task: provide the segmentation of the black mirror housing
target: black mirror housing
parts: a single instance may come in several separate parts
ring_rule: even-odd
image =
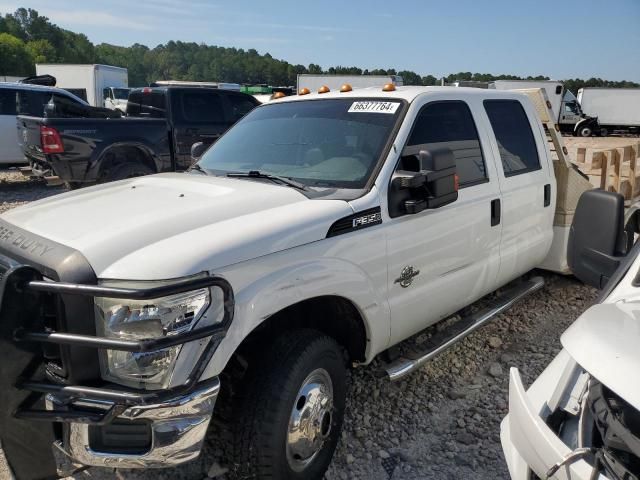
[[[625,229],[624,220],[624,197],[617,193],[598,190],[585,191],[580,197],[569,233],[567,255],[568,265],[575,276],[586,284],[600,289],[604,287],[620,264],[627,251],[629,243],[628,233]]]
[[[208,148],[211,145],[208,145],[202,142],[196,142],[191,146],[190,155],[192,159],[192,162],[197,162],[200,158]]]
[[[425,209],[439,208],[458,199],[458,185],[455,158],[451,150],[446,148],[428,150],[421,145],[406,147],[402,154],[400,169],[395,172],[391,182],[388,196],[389,200],[389,212],[391,217],[418,213]]]

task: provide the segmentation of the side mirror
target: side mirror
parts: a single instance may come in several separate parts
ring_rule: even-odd
[[[567,257],[568,264],[574,275],[585,284],[602,289],[613,274],[632,245],[633,235],[637,228],[632,226],[630,221],[631,230],[625,229],[624,208],[624,198],[621,194],[599,190],[590,190],[582,194],[579,200],[569,234],[568,242]]]
[[[389,212],[391,217],[418,213],[426,209],[438,208],[453,202],[458,199],[458,184],[455,158],[452,151],[447,148],[441,148],[429,150],[420,145],[408,147],[403,151],[399,169],[393,175],[388,195],[389,201]]]
[[[190,154],[192,159],[192,163],[198,161],[200,158],[208,148],[210,145],[206,144],[202,142],[195,142],[191,147]]]

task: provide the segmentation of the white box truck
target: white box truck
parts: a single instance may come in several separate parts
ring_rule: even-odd
[[[640,134],[640,88],[599,88],[585,87],[578,90],[578,100],[585,114],[597,117],[600,125],[600,133],[603,137],[614,130]]]
[[[389,83],[399,86],[403,86],[403,80],[401,76],[395,75],[340,75],[318,74],[298,74],[297,79],[297,90],[299,91],[303,88],[307,88],[312,92],[317,92],[320,87],[326,86],[332,91],[339,90],[342,85],[349,84],[354,89],[370,87],[381,87]]]
[[[128,83],[128,72],[126,68],[97,64],[36,64],[36,75],[48,74],[56,78],[56,86],[67,90],[85,100],[91,105],[97,107],[103,107],[125,111],[129,92]]]
[[[584,137],[588,137],[599,131],[598,120],[584,113],[580,107],[580,103],[576,101],[576,97],[569,91],[565,89],[563,83],[559,81],[547,80],[497,80],[489,84],[489,89],[508,90],[514,90],[540,88],[545,90],[552,111],[556,122],[562,132]]]

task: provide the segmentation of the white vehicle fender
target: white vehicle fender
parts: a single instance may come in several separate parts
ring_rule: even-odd
[[[235,290],[235,308],[234,319],[225,338],[218,348],[202,377],[207,378],[219,374],[243,340],[256,328],[273,315],[284,309],[302,301],[323,296],[338,296],[350,301],[358,311],[363,321],[366,335],[365,353],[367,362],[388,346],[390,334],[390,313],[388,303],[369,275],[358,266],[350,262],[334,258],[323,258],[318,260],[308,261],[286,266],[276,271],[265,269],[266,275],[255,278],[255,271],[261,270],[260,265],[247,266],[247,271],[229,272],[226,276],[234,286],[242,282],[241,276],[253,273],[254,279]]]

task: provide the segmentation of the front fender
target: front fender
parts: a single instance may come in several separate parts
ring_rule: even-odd
[[[390,313],[387,300],[370,276],[359,266],[343,260],[326,258],[321,260],[300,262],[256,278],[235,291],[236,306],[234,320],[224,340],[219,347],[202,378],[206,378],[219,374],[243,340],[256,328],[273,315],[284,309],[302,301],[322,296],[338,296],[350,301],[358,310],[363,320],[367,338],[366,351],[366,362],[372,360],[375,355],[387,347],[390,337]],[[234,278],[242,272],[224,273],[234,284]],[[261,269],[257,265],[253,271]]]
[[[595,131],[600,128],[599,127],[599,123],[597,117],[586,117],[577,122],[574,128],[574,132],[578,132],[581,127],[584,126],[589,126],[594,131]]]

